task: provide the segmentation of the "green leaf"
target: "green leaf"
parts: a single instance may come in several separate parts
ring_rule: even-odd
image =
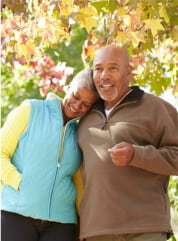
[[[172,30],[172,36],[174,40],[178,41],[178,25],[175,25],[173,29]]]
[[[118,1],[116,0],[109,0],[108,9],[111,11],[109,12],[114,12],[114,9],[115,11],[118,6]]]
[[[98,13],[99,14],[104,11],[102,10],[105,8],[107,8],[108,4],[108,0],[104,0],[102,1],[96,1],[91,3],[92,6],[94,6]]]

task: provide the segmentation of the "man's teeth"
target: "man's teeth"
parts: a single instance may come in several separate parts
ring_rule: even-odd
[[[109,84],[104,84],[100,86],[104,87],[111,87],[113,85]]]

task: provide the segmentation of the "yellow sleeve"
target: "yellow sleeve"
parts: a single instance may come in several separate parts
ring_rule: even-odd
[[[82,172],[83,174],[83,166],[82,164],[75,174],[73,178],[73,181],[77,191],[76,206],[79,217],[80,215],[80,206],[83,193],[84,189],[83,176]]]
[[[17,170],[15,166],[11,163],[11,159],[16,148],[18,143],[18,141],[21,135],[24,131],[26,129],[29,118],[30,110],[30,106],[29,102],[25,101],[18,107],[11,111],[4,125],[1,130],[1,151],[0,149],[1,155],[1,179],[4,183],[12,186],[13,188],[18,189],[21,179],[21,175]]]

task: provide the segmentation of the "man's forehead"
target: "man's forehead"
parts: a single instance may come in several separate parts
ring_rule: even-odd
[[[114,62],[115,61],[109,61],[105,60],[107,61],[99,61],[101,62],[97,61],[99,62],[94,62],[94,65],[95,67],[105,64],[105,63],[110,66],[118,66],[116,67],[120,66],[120,61],[118,60]]]
[[[113,48],[109,47],[107,48],[103,48],[98,50],[95,55],[93,63],[94,67],[95,66],[99,64],[108,63],[112,65],[113,64],[119,64],[119,62],[122,63],[122,61],[126,62],[130,61],[129,60],[127,53],[124,49],[120,48]]]

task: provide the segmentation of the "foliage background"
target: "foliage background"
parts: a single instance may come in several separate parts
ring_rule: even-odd
[[[65,87],[76,73],[85,67],[91,67],[94,53],[96,49],[107,44],[113,43],[126,46],[131,56],[134,77],[131,84],[137,84],[142,87],[147,87],[149,91],[156,95],[160,95],[170,88],[174,97],[178,96],[178,25],[177,21],[178,15],[177,0],[90,0],[86,1],[78,0],[62,0],[58,1],[46,0],[2,0],[1,23],[1,76],[2,124],[3,124],[9,111],[22,102],[25,98],[38,98],[43,99],[49,91],[53,91],[62,97],[65,95]],[[169,192],[171,204],[175,214],[178,210],[178,181],[177,177],[171,177],[169,188]],[[171,239],[176,241],[176,235]]]

